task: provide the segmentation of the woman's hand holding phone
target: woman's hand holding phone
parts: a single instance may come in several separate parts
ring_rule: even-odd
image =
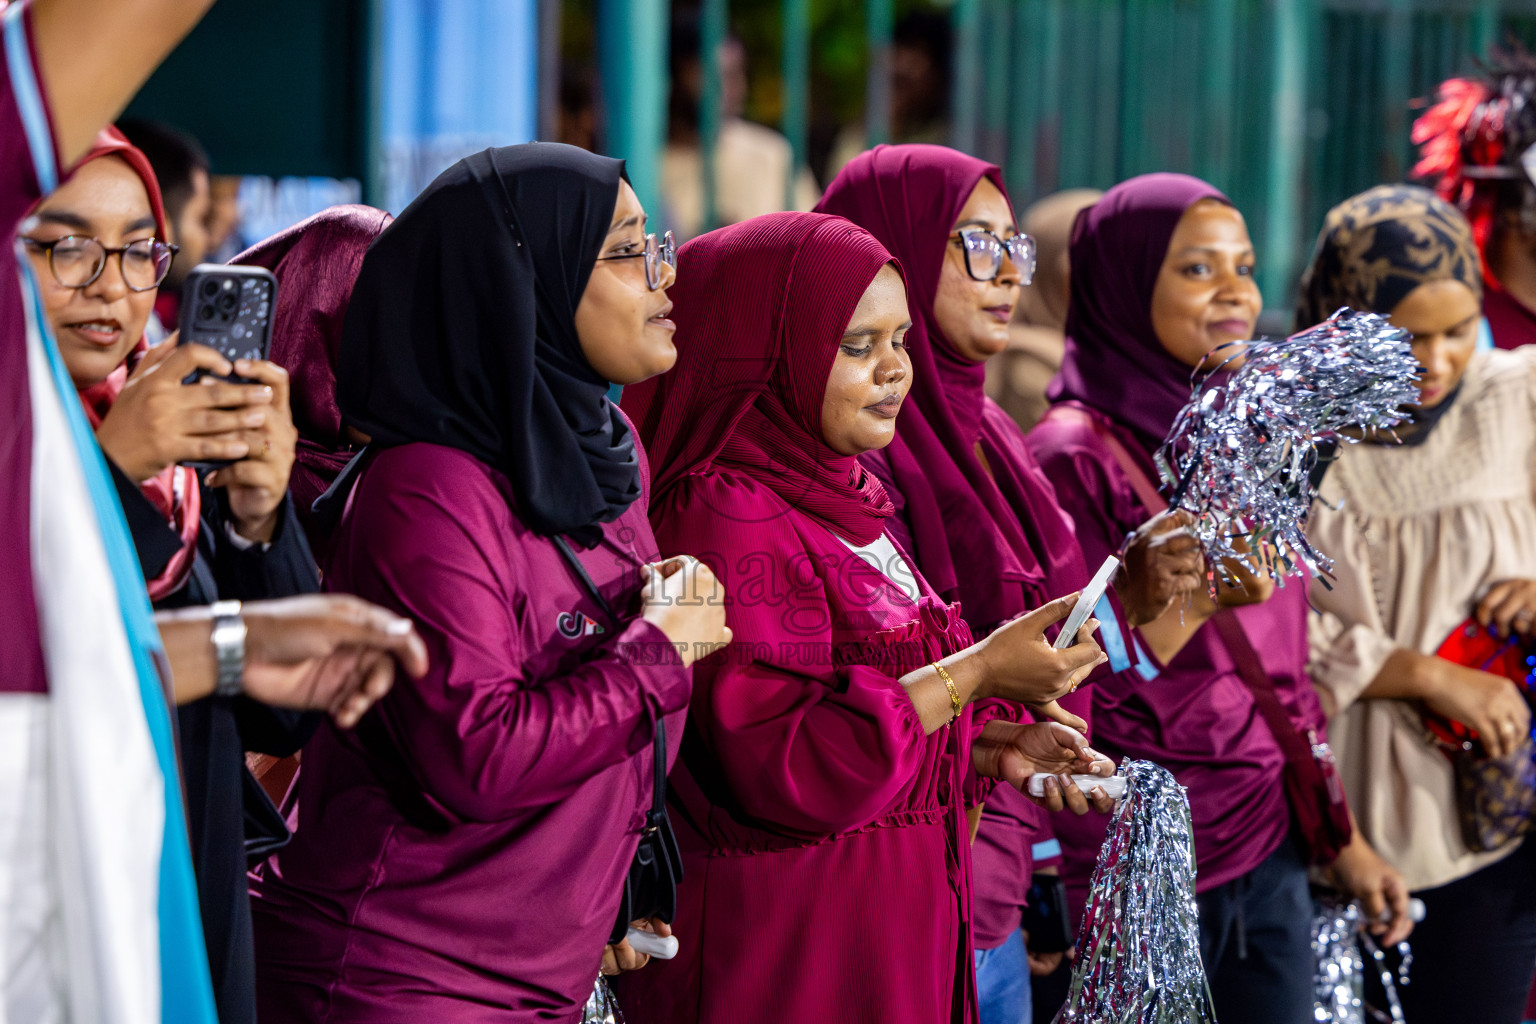
[[[1077,632],[1077,643],[1064,649],[1056,649],[1045,637],[1046,628],[1068,617],[1079,595],[1073,594],[1053,601],[998,628],[974,648],[983,662],[983,676],[977,697],[997,697],[1022,703],[1040,715],[1074,728],[1083,729],[1083,722],[1056,705],[1057,699],[1073,691],[1107,656],[1092,638],[1100,623],[1090,618]]]
[[[263,429],[274,412],[274,388],[265,384],[238,384],[207,378],[199,386],[185,386],[182,380],[198,371],[225,376],[235,369],[225,357],[213,349],[195,345],[179,346],[169,340],[145,354],[95,433],[99,444],[120,470],[137,483],[150,479],[174,463],[244,459],[265,436]]]
[[[270,542],[277,525],[295,456],[298,433],[293,423],[289,401],[289,376],[283,368],[267,361],[238,360],[234,365],[235,373],[256,383],[238,386],[268,390],[272,398],[261,425],[246,430],[244,435],[249,451],[247,456],[215,471],[207,479],[208,486],[225,488],[235,528],[242,537],[255,542]]]

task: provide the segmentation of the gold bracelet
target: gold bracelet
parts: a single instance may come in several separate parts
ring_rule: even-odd
[[[959,717],[964,705],[954,681],[944,667],[937,662],[931,663],[944,683],[948,691],[952,708],[951,724]]]

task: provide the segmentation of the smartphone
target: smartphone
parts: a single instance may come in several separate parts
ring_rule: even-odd
[[[200,264],[191,271],[183,288],[179,324],[178,345],[201,344],[217,350],[232,362],[240,359],[265,360],[270,349],[273,314],[277,292],[277,280],[271,272],[260,267]],[[229,461],[187,462],[200,472],[228,465]],[[198,371],[186,377],[185,384],[196,384],[210,374]],[[249,383],[249,379],[232,373],[224,379],[237,383]]]
[[[179,344],[201,344],[217,350],[232,362],[240,359],[265,360],[270,348],[273,314],[277,292],[277,280],[271,272],[261,267],[200,264],[191,271],[183,288],[179,325]],[[232,374],[228,379],[238,383],[246,380]]]
[[[1116,556],[1110,555],[1106,559],[1090,582],[1083,590],[1061,629],[1053,645],[1057,649],[1064,649],[1075,644],[1077,632],[1088,619],[1106,591],[1113,576],[1120,564]]]

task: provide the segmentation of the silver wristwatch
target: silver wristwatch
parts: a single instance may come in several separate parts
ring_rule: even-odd
[[[247,626],[241,615],[241,602],[237,600],[215,602],[210,608],[213,624],[211,639],[215,649],[218,671],[215,694],[222,697],[233,697],[242,694]]]

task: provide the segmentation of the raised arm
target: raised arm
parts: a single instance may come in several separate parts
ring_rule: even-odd
[[[87,151],[96,133],[115,120],[155,69],[200,20],[215,0],[32,0],[31,13],[38,71],[52,115],[60,166],[68,167]]]

